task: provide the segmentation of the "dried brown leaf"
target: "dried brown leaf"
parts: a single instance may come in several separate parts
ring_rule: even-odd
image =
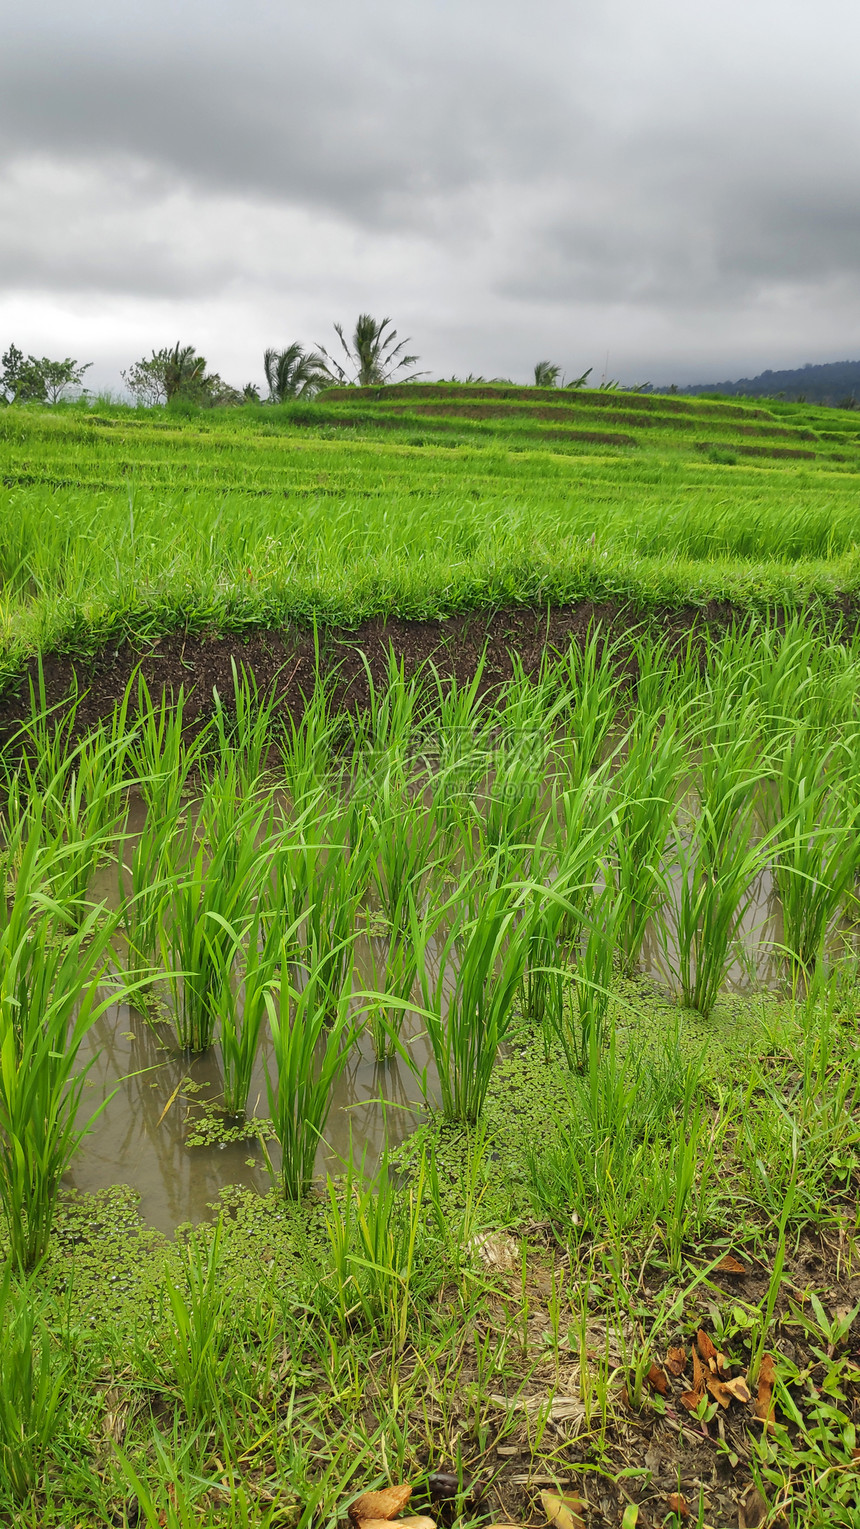
[[[730,1404],[732,1397],[727,1387],[721,1379],[715,1375],[711,1374],[707,1376],[707,1389],[722,1408],[727,1408]]]
[[[746,1379],[741,1375],[732,1379],[723,1381],[724,1389],[730,1393],[733,1398],[742,1403],[747,1403],[752,1399]]]
[[[666,1374],[656,1363],[652,1363],[647,1374],[647,1384],[655,1391],[663,1397],[668,1393],[668,1380]]]
[[[426,1516],[416,1516],[396,1520],[399,1529],[437,1529],[434,1520]],[[390,1525],[392,1521],[383,1519],[363,1519],[359,1521],[362,1529],[384,1529],[385,1525]]]
[[[692,1351],[693,1375],[693,1381],[692,1390],[699,1393],[701,1396],[704,1392],[706,1373],[698,1354],[695,1348]]]
[[[766,1522],[768,1514],[768,1504],[759,1489],[754,1485],[750,1485],[744,1497],[739,1505],[738,1516],[739,1529],[757,1529]]]
[[[716,1348],[710,1337],[703,1329],[699,1329],[697,1335],[697,1343],[700,1357],[704,1364],[713,1370],[717,1367],[718,1353]]]
[[[700,1404],[703,1398],[703,1391],[692,1390],[684,1393],[680,1396],[680,1401],[687,1411],[694,1412]]]
[[[668,1508],[682,1519],[688,1519],[690,1516],[690,1510],[686,1498],[680,1493],[676,1493],[669,1494],[668,1501]]]
[[[401,1513],[411,1497],[411,1484],[404,1483],[397,1485],[366,1493],[357,1498],[348,1508],[349,1519],[355,1524],[370,1521],[389,1521]]]
[[[665,1367],[672,1376],[678,1377],[685,1372],[687,1361],[686,1349],[682,1346],[668,1348],[666,1356]]]
[[[715,1267],[714,1272],[728,1274],[741,1275],[745,1275],[747,1271],[745,1266],[731,1254],[726,1254]]]
[[[773,1428],[775,1405],[773,1399],[773,1390],[776,1377],[774,1360],[772,1354],[766,1353],[762,1359],[759,1377],[757,1395],[755,1403],[755,1416],[762,1421],[766,1430]]]
[[[581,1498],[577,1495],[569,1493],[562,1495],[548,1491],[542,1491],[539,1496],[549,1524],[556,1526],[556,1529],[585,1529],[584,1510]]]

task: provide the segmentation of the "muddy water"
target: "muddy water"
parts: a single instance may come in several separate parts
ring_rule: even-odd
[[[108,1011],[89,1034],[81,1060],[91,1063],[81,1115],[87,1118],[104,1100],[108,1101],[79,1150],[65,1182],[79,1190],[90,1191],[123,1182],[139,1193],[141,1214],[147,1222],[170,1235],[178,1224],[208,1217],[221,1190],[233,1184],[263,1193],[271,1186],[263,1149],[257,1137],[193,1145],[209,1105],[215,1114],[223,1091],[218,1048],[192,1060],[178,1049],[168,1024],[154,1025],[135,1010],[122,1006]],[[353,1050],[334,1092],[325,1138],[317,1154],[316,1172],[339,1171],[349,1156],[372,1172],[385,1144],[400,1143],[422,1117],[423,1103],[418,1079],[403,1060],[376,1062],[368,1035]],[[781,911],[769,869],[755,882],[738,941],[739,953],[728,975],[727,986],[734,993],[777,984],[784,978]],[[677,957],[670,938],[667,951],[653,928],[648,931],[640,963],[645,974],[666,986]],[[426,1068],[430,1098],[435,1098],[437,1081],[419,1019],[408,1017],[402,1032],[419,1073]],[[264,1025],[249,1100],[249,1115],[267,1115],[266,1068],[270,1049]],[[360,935],[355,944],[360,986],[377,988],[374,956],[379,942]],[[116,868],[102,870],[91,890],[94,897],[114,904],[117,893]],[[130,835],[140,831],[146,815],[141,802],[132,800],[126,827]],[[266,1144],[275,1168],[279,1160],[276,1142]]]
[[[723,985],[727,991],[737,994],[749,993],[762,987],[777,988],[785,979],[785,963],[780,951],[783,930],[781,905],[776,893],[770,868],[765,868],[750,887],[751,900],[742,920],[735,946],[734,956]],[[641,953],[640,964],[643,972],[662,986],[675,986],[671,974],[677,967],[677,947],[671,915],[672,900],[678,895],[681,880],[678,868],[674,866],[669,872],[670,899],[666,929],[660,935],[653,922],[648,926]]]
[[[196,1222],[212,1214],[211,1206],[225,1186],[238,1185],[263,1193],[272,1185],[259,1139],[189,1146],[208,1104],[218,1105],[223,1085],[217,1046],[193,1060],[177,1049],[168,1025],[152,1026],[140,1013],[123,1005],[107,1011],[88,1035],[81,1062],[92,1061],[81,1111],[83,1119],[109,1099],[76,1155],[64,1182],[81,1191],[92,1191],[119,1183],[130,1185],[140,1196],[140,1213],[148,1223],[171,1235],[180,1222]],[[334,1092],[327,1129],[315,1161],[318,1174],[341,1171],[349,1155],[373,1172],[384,1145],[400,1143],[422,1117],[421,1093],[415,1075],[400,1059],[377,1063],[368,1038],[354,1047]],[[270,1057],[267,1039],[263,1034],[249,1099],[249,1114],[267,1115],[265,1066]],[[409,1049],[421,1070],[430,1063],[426,1041],[420,1037]],[[266,1143],[275,1169],[280,1158],[276,1141]],[[428,1083],[432,1091],[436,1074],[428,1067]],[[402,1038],[410,1037],[407,1023]]]
[[[122,1182],[140,1194],[140,1214],[148,1223],[169,1234],[180,1224],[207,1218],[222,1188],[235,1185],[264,1193],[272,1184],[260,1138],[194,1144],[207,1117],[220,1123],[223,1083],[218,1046],[192,1059],[178,1048],[169,1023],[153,1025],[143,1014],[123,1004],[109,1009],[89,1032],[81,1052],[81,1066],[90,1066],[79,1118],[81,1124],[103,1105],[63,1181],[77,1190],[90,1192]],[[349,1157],[372,1173],[386,1144],[397,1146],[424,1116],[425,1104],[419,1076],[425,1075],[429,1101],[436,1102],[439,1081],[419,1019],[407,1014],[401,1035],[416,1071],[398,1057],[378,1063],[368,1034],[355,1044],[333,1092],[328,1123],[316,1159],[316,1173],[341,1172]],[[268,1113],[266,1066],[273,1072],[270,1040],[264,1022],[248,1103],[248,1116],[264,1120]],[[359,934],[354,949],[358,985],[367,990],[377,990],[379,941]],[[91,897],[115,909],[118,901],[117,867],[101,866],[90,888]],[[126,857],[146,821],[146,805],[132,791],[126,819]],[[432,979],[438,972],[436,944],[430,941],[426,955]],[[277,1141],[267,1139],[266,1150],[276,1171],[280,1156]],[[117,948],[119,965],[124,964],[124,950]]]

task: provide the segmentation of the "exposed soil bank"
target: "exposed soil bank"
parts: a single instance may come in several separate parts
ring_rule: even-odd
[[[318,644],[320,671],[334,682],[334,707],[353,710],[367,704],[370,676],[375,686],[385,685],[389,646],[410,675],[429,660],[443,677],[469,682],[485,655],[482,684],[489,689],[511,678],[515,656],[529,675],[537,671],[544,656],[563,655],[573,642],[582,645],[596,624],[619,643],[619,661],[635,673],[632,636],[644,627],[680,649],[693,634],[718,633],[749,618],[749,612],[728,602],[711,601],[702,606],[690,605],[643,612],[617,602],[584,602],[551,610],[520,607],[423,621],[379,617],[350,628],[320,628],[316,637],[307,627],[191,636],[180,631],[163,637],[142,648],[110,644],[92,656],[44,655],[42,661],[46,702],[50,707],[64,702],[76,689],[81,698],[77,722],[83,729],[108,716],[138,668],[154,695],[186,693],[186,717],[191,726],[211,715],[213,688],[228,703],[233,687],[231,660],[253,674],[262,693],[275,686],[282,703],[294,716],[300,716],[314,680]],[[0,700],[0,741],[31,714],[30,683],[38,690],[38,661],[32,659],[15,687]],[[852,597],[827,610],[828,625],[843,621],[850,630],[860,622],[860,610]],[[820,609],[809,620],[823,620]]]

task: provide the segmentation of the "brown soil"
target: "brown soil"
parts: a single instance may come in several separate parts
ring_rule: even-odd
[[[550,1419],[541,1447],[534,1449],[534,1423],[505,1434],[502,1451],[474,1437],[464,1406],[460,1444],[467,1475],[475,1483],[476,1509],[490,1512],[495,1523],[524,1524],[541,1517],[538,1488],[555,1485],[581,1501],[582,1529],[619,1524],[628,1501],[639,1504],[638,1529],[659,1529],[668,1519],[671,1494],[680,1490],[691,1506],[690,1524],[695,1523],[701,1487],[709,1526],[744,1523],[737,1510],[750,1499],[757,1444],[763,1430],[752,1405],[734,1399],[705,1427],[688,1412],[679,1397],[691,1387],[692,1344],[690,1328],[667,1329],[653,1350],[664,1399],[654,1406],[656,1387],[645,1385],[641,1410],[634,1409],[624,1391],[622,1371],[611,1389],[607,1455],[602,1471],[594,1471],[594,1457],[578,1406],[580,1373],[576,1354],[563,1346],[558,1371],[548,1341],[552,1325],[550,1300],[587,1274],[549,1237],[546,1255],[528,1259],[525,1283],[530,1309],[528,1377],[514,1401],[531,1408],[533,1418],[542,1406]],[[811,1342],[790,1315],[800,1291],[817,1288],[828,1311],[851,1310],[860,1296],[860,1280],[846,1271],[844,1229],[805,1232],[794,1257],[786,1263],[783,1289],[776,1307],[771,1344],[777,1365],[816,1366]],[[764,1304],[772,1265],[740,1249],[744,1274],[714,1276],[726,1300]],[[520,1270],[501,1278],[495,1302],[496,1334],[512,1321],[522,1299],[523,1279]],[[596,1310],[588,1326],[592,1356],[604,1354],[608,1327],[612,1342],[612,1325]],[[679,1378],[663,1368],[668,1346],[684,1348],[687,1366]],[[860,1342],[860,1322],[857,1318],[838,1352],[853,1358]],[[860,1399],[855,1383],[846,1385],[847,1410],[855,1419]],[[739,1361],[728,1366],[727,1373],[747,1374],[742,1346],[733,1344]],[[799,1384],[790,1393],[802,1412],[810,1397]],[[557,1397],[572,1404],[555,1419],[549,1405]],[[649,1307],[655,1291],[644,1292],[641,1270],[637,1293]],[[790,1420],[777,1403],[776,1419],[784,1427]],[[491,1323],[482,1315],[481,1338]],[[623,1470],[639,1472],[623,1480]]]
[[[619,602],[585,603],[552,609],[515,608],[423,621],[375,618],[350,629],[334,628],[319,632],[320,670],[332,680],[334,707],[356,711],[368,703],[368,674],[376,687],[385,683],[389,645],[410,675],[429,659],[443,677],[470,681],[484,653],[483,685],[488,690],[510,678],[515,654],[528,674],[536,673],[544,656],[563,655],[573,642],[582,644],[596,623],[619,642],[618,662],[636,676],[631,637],[647,619],[650,631],[666,635],[672,645],[682,646],[693,632],[719,632],[745,619],[745,611],[726,602],[655,610],[647,615]],[[188,636],[180,630],[138,649],[127,643],[105,647],[92,656],[42,655],[45,696],[50,707],[64,702],[76,691],[80,696],[76,722],[84,730],[109,715],[138,668],[154,695],[185,693],[189,726],[201,725],[212,713],[214,688],[226,703],[233,694],[232,662],[252,673],[262,694],[274,687],[287,711],[298,718],[314,682],[315,656],[313,632],[298,625],[288,630]],[[38,686],[38,662],[33,659],[16,685],[0,701],[0,740],[9,738],[31,713],[30,685]],[[852,627],[860,620],[860,606],[847,596],[831,612],[832,621],[842,620]]]

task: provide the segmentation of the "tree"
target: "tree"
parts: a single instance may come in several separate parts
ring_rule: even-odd
[[[138,403],[147,406],[152,406],[167,403],[167,395],[166,371],[169,353],[168,348],[153,352],[149,358],[143,358],[121,373],[126,386]]]
[[[349,344],[345,339],[342,326],[338,322],[334,325],[352,375],[321,346],[319,347],[326,366],[327,381],[343,385],[378,386],[390,382],[396,373],[410,366],[420,358],[416,355],[403,354],[404,348],[411,342],[407,339],[397,343],[397,332],[392,326],[389,317],[377,322],[370,314],[360,314]],[[399,381],[411,381],[425,373],[415,372]]]
[[[197,402],[211,380],[206,378],[206,359],[197,353],[193,345],[181,346],[178,341],[173,348],[167,352],[164,376],[167,402],[181,394]]]
[[[10,403],[15,401],[19,395],[26,363],[22,352],[12,343],[0,362],[2,369],[0,373],[0,388],[4,403]]]
[[[37,364],[43,383],[45,395],[50,404],[57,403],[68,387],[80,387],[84,373],[91,367],[92,363],[79,364],[76,360],[67,357],[62,361],[53,361],[44,357]]]
[[[534,366],[534,386],[542,388],[557,388],[562,369],[561,366],[543,359]]]
[[[13,343],[2,357],[0,377],[0,393],[5,402],[38,402],[57,403],[68,387],[80,385],[83,376],[92,363],[81,364],[69,357],[61,361],[43,357],[39,360],[30,354],[25,360],[22,352]]]
[[[548,361],[539,361],[534,368],[534,386],[552,388],[576,389],[584,387],[593,368],[587,369],[584,373],[568,382],[563,377],[561,367]]]
[[[226,383],[216,372],[204,375],[199,390],[194,399],[200,406],[225,407],[231,407],[240,406],[247,401],[245,393]]]
[[[267,349],[264,354],[264,370],[271,403],[281,403],[290,398],[309,395],[315,392],[329,380],[323,356],[314,351],[306,352],[300,342],[293,342],[283,350]]]
[[[229,385],[216,373],[208,373],[206,359],[198,353],[193,345],[182,346],[178,341],[172,348],[163,348],[135,363],[122,375],[127,387],[139,403],[149,406],[182,400],[199,407],[234,405],[245,402],[245,395]]]

